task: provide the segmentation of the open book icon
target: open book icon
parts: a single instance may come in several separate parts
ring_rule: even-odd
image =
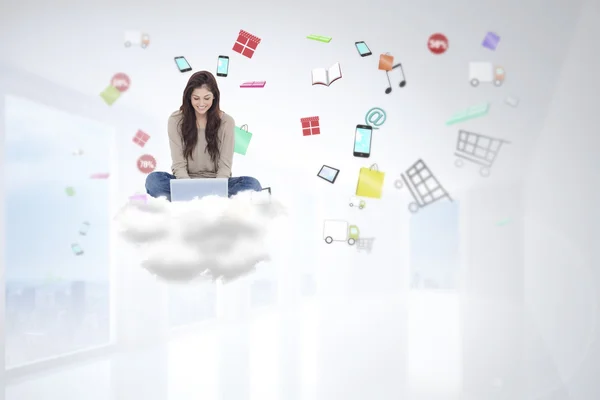
[[[339,62],[332,65],[329,69],[321,68],[317,68],[312,70],[312,85],[319,84],[329,86],[334,82],[342,77],[341,68]]]

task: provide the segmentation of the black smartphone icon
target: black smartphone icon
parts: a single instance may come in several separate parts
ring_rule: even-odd
[[[360,42],[355,42],[355,45],[358,51],[362,58],[363,57],[372,55],[371,51],[364,41],[358,41]]]
[[[220,55],[218,57],[217,76],[224,77],[228,75],[229,62],[229,58],[228,56]]]
[[[192,70],[191,66],[189,64],[186,59],[182,56],[177,56],[179,57],[174,57],[174,60],[180,72],[187,72]]]
[[[357,125],[355,131],[354,146],[353,155],[356,157],[368,158],[371,152],[372,134],[372,127],[368,125]]]

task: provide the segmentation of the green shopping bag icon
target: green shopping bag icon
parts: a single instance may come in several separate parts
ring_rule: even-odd
[[[245,124],[240,127],[235,126],[235,139],[234,152],[241,155],[246,155],[247,149],[253,134],[248,131],[248,125]]]
[[[100,95],[107,105],[111,105],[120,97],[121,93],[117,88],[111,85],[109,85]]]

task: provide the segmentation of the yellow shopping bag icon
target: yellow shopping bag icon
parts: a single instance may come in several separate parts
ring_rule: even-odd
[[[385,173],[379,171],[377,164],[373,164],[370,168],[361,168],[359,174],[358,182],[356,191],[356,195],[358,196],[381,199]]]

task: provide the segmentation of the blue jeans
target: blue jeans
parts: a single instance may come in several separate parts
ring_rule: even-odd
[[[168,201],[171,201],[170,184],[170,180],[177,178],[173,175],[165,172],[152,172],[147,176],[145,185],[147,193],[154,198],[162,197],[166,197]],[[243,176],[241,177],[234,177],[228,178],[228,196],[231,197],[240,192],[249,190],[256,191],[261,191],[262,189],[261,185],[258,180],[252,177]]]

